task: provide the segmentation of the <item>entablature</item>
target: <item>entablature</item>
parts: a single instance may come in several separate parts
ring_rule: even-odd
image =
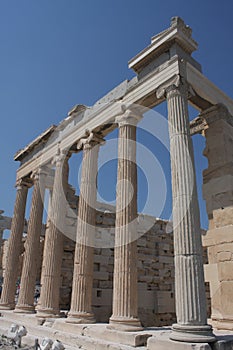
[[[130,68],[135,68],[140,62],[144,64],[146,70],[146,64],[150,65],[152,51],[160,50],[166,42],[172,43],[171,47],[185,51],[187,59],[175,50],[171,58],[167,57],[161,60],[159,66],[154,65],[152,69],[148,69],[144,75],[136,76],[129,81],[125,80],[99,100],[91,107],[83,105],[77,105],[68,112],[68,116],[57,126],[53,126],[48,129],[24,149],[18,152],[15,157],[15,160],[20,160],[21,164],[17,174],[17,179],[25,177],[33,170],[40,165],[45,165],[50,163],[57,151],[58,145],[61,150],[73,149],[75,152],[77,141],[84,137],[87,129],[97,133],[103,138],[111,131],[117,127],[115,123],[115,117],[124,113],[125,107],[129,107],[134,104],[140,105],[143,108],[152,108],[164,101],[166,97],[156,95],[157,90],[164,84],[169,83],[174,77],[179,76],[188,83],[190,92],[189,101],[197,110],[202,111],[220,103],[224,104],[232,116],[233,114],[233,100],[224,93],[202,74],[196,61],[191,58],[191,54],[198,46],[191,36],[192,31],[181,19],[177,18],[172,20],[171,27],[156,36],[152,38],[152,42],[153,50],[147,48],[130,61]],[[198,130],[205,127],[204,122],[200,119],[195,121],[192,125]],[[175,44],[173,41],[175,37]],[[187,46],[185,50],[184,45]]]

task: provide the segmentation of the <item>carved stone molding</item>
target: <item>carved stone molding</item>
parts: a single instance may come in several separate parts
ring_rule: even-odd
[[[233,117],[229,112],[226,106],[222,104],[217,104],[200,113],[199,118],[201,118],[204,120],[205,120],[206,125],[209,125],[217,121],[218,120],[224,119],[227,122],[232,126],[233,126]]]
[[[88,107],[85,105],[82,104],[78,104],[76,105],[68,112],[68,116],[73,116],[85,111],[85,110],[89,108],[90,107]]]
[[[203,131],[208,128],[208,126],[204,117],[198,116],[190,122],[190,134],[192,135],[199,134],[203,134]]]
[[[185,33],[183,34],[190,38],[192,37],[192,29],[187,25],[185,23],[182,18],[181,18],[177,16],[171,18],[171,27],[177,27],[183,31],[181,32]]]
[[[194,119],[190,122],[190,131],[191,135],[200,134],[204,135],[205,137],[205,131],[209,128],[211,124],[216,122],[219,120],[225,120],[229,125],[233,126],[233,117],[229,112],[225,105],[221,104],[217,104],[203,111]]]

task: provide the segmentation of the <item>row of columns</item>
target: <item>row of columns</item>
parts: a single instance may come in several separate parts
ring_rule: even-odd
[[[171,154],[175,266],[177,324],[173,325],[172,339],[183,341],[209,342],[214,340],[211,328],[207,323],[199,214],[194,167],[192,143],[189,128],[187,85],[177,76],[173,81],[157,90],[158,98],[163,94],[167,97],[169,129],[171,144]],[[118,165],[114,270],[113,301],[113,313],[108,327],[126,330],[141,330],[141,325],[138,315],[137,288],[137,180],[136,151],[136,126],[141,117],[135,110],[129,109],[115,119],[119,128],[118,151]],[[83,150],[82,177],[81,181],[76,240],[71,308],[66,322],[79,323],[95,323],[91,305],[93,274],[93,242],[95,230],[96,179],[99,147],[104,141],[93,133],[89,133],[86,138],[80,140],[77,147]],[[68,154],[61,151],[55,158],[56,169],[51,204],[51,217],[49,229],[46,235],[41,282],[41,296],[36,309],[39,317],[48,317],[59,315],[59,291],[63,241],[66,188],[68,181]],[[39,241],[43,210],[44,182],[39,186],[38,176],[44,179],[44,173],[41,171],[34,176],[34,187],[28,234],[22,275],[20,296],[15,311],[22,312],[33,312],[33,299],[36,267],[35,254]],[[17,263],[19,247],[23,226],[28,185],[22,181],[17,191],[11,238],[9,240],[9,254],[0,307],[13,308],[16,277],[14,267]]]

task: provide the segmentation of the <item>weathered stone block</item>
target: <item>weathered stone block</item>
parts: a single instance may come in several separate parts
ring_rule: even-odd
[[[92,304],[96,306],[99,305],[111,305],[112,303],[112,289],[103,289],[93,288],[93,292],[92,294],[93,298],[92,300]]]
[[[109,256],[98,255],[94,255],[94,262],[97,263],[101,264],[106,265],[109,263]]]
[[[207,231],[207,233],[205,237],[203,237],[203,241],[204,245],[208,247],[213,245],[225,243],[232,243],[233,239],[232,240],[233,234],[233,225],[229,225],[224,227],[212,229]]]
[[[154,291],[147,291],[140,289],[138,292],[138,303],[139,307],[146,309],[154,310],[155,309],[157,304],[156,301],[156,292]]]
[[[219,340],[213,344],[213,348],[211,349],[216,350],[232,350],[233,344],[233,338],[230,342],[230,340]]]
[[[103,280],[107,280],[109,279],[109,275],[108,272],[96,271],[94,271],[94,275],[93,273],[94,279]]]
[[[220,262],[230,261],[232,259],[233,253],[233,244],[232,246],[232,251],[222,251],[217,253],[217,261]]]
[[[188,343],[178,342],[167,339],[163,339],[163,336],[159,337],[152,337],[148,339],[147,345],[147,349],[150,350],[211,350],[211,348],[209,344],[205,343]]]
[[[111,226],[115,226],[115,218],[114,218],[110,216],[104,215],[103,218],[103,222],[102,220],[103,225]]]
[[[145,290],[143,291],[147,290],[147,283],[143,282],[145,283],[139,282],[138,282],[137,286],[138,284],[138,289],[141,290]]]
[[[232,188],[232,203],[229,203],[232,205],[231,207],[227,207],[216,210],[213,211],[213,216],[216,229],[217,228],[226,226],[231,225],[233,225],[233,190]],[[232,178],[232,183],[233,181],[233,176]]]
[[[161,263],[170,264],[174,264],[174,258],[169,256],[160,256],[159,258],[159,262]]]
[[[112,253],[111,249],[102,249],[102,252],[101,252],[103,256],[111,256],[112,254]]]
[[[113,287],[113,282],[111,281],[99,281],[99,288],[106,289],[112,289]]]

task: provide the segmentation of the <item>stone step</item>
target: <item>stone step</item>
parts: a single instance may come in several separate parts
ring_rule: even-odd
[[[90,333],[85,334],[81,331],[87,327],[88,329],[88,325],[75,325],[67,324],[67,326],[71,326],[69,331],[69,327],[58,329],[52,327],[52,322],[47,322],[41,326],[36,324],[37,320],[35,315],[30,315],[16,314],[11,311],[4,311],[0,320],[0,332],[5,335],[7,334],[9,328],[12,323],[17,323],[25,326],[28,332],[27,336],[24,339],[24,343],[28,345],[33,345],[35,342],[35,338],[38,338],[40,342],[45,336],[54,340],[59,339],[64,345],[67,350],[81,349],[86,350],[135,350],[135,346],[131,346],[126,344],[122,344],[106,339],[101,339],[101,336],[103,333],[102,329],[99,333],[96,329],[94,333],[99,334],[100,338],[93,337]],[[140,350],[146,350],[146,347],[140,345]],[[59,323],[62,325],[62,322]],[[50,327],[48,326],[50,323]],[[77,326],[79,327],[72,327]]]
[[[148,341],[147,349],[150,350],[211,350],[210,344],[204,343],[197,344],[193,343],[185,343],[163,339],[159,339],[155,337],[151,337]]]
[[[108,328],[109,324],[94,324],[90,325],[76,324],[66,323],[64,319],[56,319],[52,327],[57,330],[64,330],[69,333],[73,333],[75,334],[87,336],[91,338],[97,339],[101,339],[107,341],[118,343],[135,347],[144,346],[147,344],[147,339],[153,335],[153,331],[128,332],[113,330]]]
[[[152,328],[139,332],[125,332],[112,330],[107,328],[108,324],[94,324],[90,325],[65,323],[65,319],[52,319],[48,320],[42,325],[38,325],[38,320],[34,314],[29,315],[21,314],[17,314],[11,311],[2,311],[0,319],[0,333],[6,335],[12,323],[17,323],[26,327],[28,332],[27,336],[23,338],[24,344],[30,345],[34,345],[36,337],[40,342],[45,336],[54,340],[59,339],[64,345],[66,350],[73,350],[77,349],[88,350],[175,350],[233,350],[233,332],[226,332],[215,331],[218,340],[213,344],[201,343],[188,343],[172,341],[168,338],[171,331],[169,327],[157,328]]]
[[[147,350],[233,350],[233,333],[229,334],[222,335],[220,332],[216,331],[214,332],[216,336],[216,342],[210,344],[206,343],[190,343],[174,341],[169,339],[169,331],[162,331],[156,335],[149,338],[147,344]]]
[[[19,322],[22,324],[27,324],[34,325],[34,326],[38,325],[38,320],[35,316],[35,314],[16,313],[12,311],[0,310],[1,317],[4,317],[4,319],[11,320],[16,323]]]

